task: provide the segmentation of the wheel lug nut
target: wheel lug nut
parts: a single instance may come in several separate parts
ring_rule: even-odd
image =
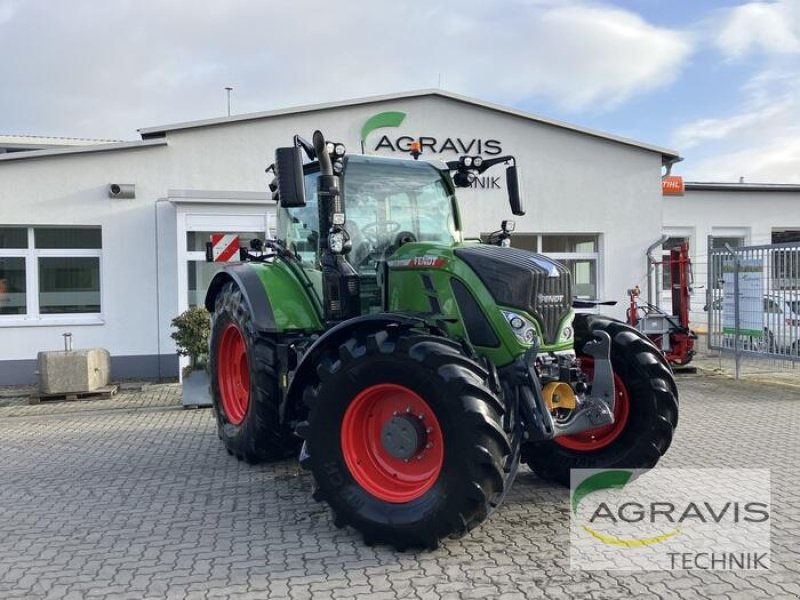
[[[425,448],[428,449],[432,448],[432,442],[431,444],[430,442],[426,444]]]
[[[407,407],[406,412],[408,414],[410,414],[412,411],[411,407]]]

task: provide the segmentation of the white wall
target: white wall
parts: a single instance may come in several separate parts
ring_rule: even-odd
[[[800,229],[800,193],[776,191],[759,192],[753,191],[723,191],[687,190],[684,196],[665,196],[663,200],[664,233],[671,235],[690,235],[690,249],[696,285],[692,298],[692,308],[690,316],[693,325],[704,332],[707,321],[707,314],[703,309],[706,302],[707,276],[707,254],[708,236],[723,237],[744,236],[747,245],[771,244],[773,230],[788,229]]]
[[[59,319],[60,324],[49,324],[48,319],[19,321],[13,327],[6,321],[0,324],[0,360],[32,360],[38,351],[63,349],[62,332],[72,332],[75,347],[105,346],[118,356],[157,354],[157,323],[155,319],[156,304],[154,203],[163,184],[163,163],[167,154],[166,146],[118,152],[42,158],[0,163],[0,223],[7,225],[97,225],[102,227],[101,296],[102,322],[98,324],[77,324],[68,316]],[[109,199],[105,186],[112,182],[137,184],[136,200]]]
[[[311,114],[294,115],[168,133],[173,173],[179,174],[183,188],[262,191],[270,180],[263,172],[276,146],[288,144],[295,132],[309,139],[315,129],[321,129],[329,139],[345,143],[350,152],[360,152],[360,129],[368,118],[382,111],[401,111],[408,115],[400,128],[378,129],[369,136],[366,147],[370,154],[384,133],[393,139],[400,135],[421,136],[495,139],[502,142],[503,152],[515,155],[522,170],[527,216],[516,218],[518,232],[545,233],[601,233],[600,295],[607,299],[617,299],[621,305],[606,311],[623,319],[626,290],[644,280],[646,269],[644,250],[661,235],[662,218],[661,183],[661,158],[659,154],[451,100],[434,97],[421,97],[364,105]],[[505,189],[499,190],[459,190],[466,234],[472,236],[498,228],[501,220],[511,217]],[[452,152],[438,155],[424,154],[423,159],[453,160],[459,155]],[[383,150],[378,153],[397,157],[401,154]],[[502,177],[504,173],[500,166],[493,173]]]
[[[423,97],[171,132],[166,137],[169,146],[0,162],[0,223],[12,225],[100,225],[103,229],[102,294],[103,324],[43,326],[34,323],[0,324],[0,361],[34,359],[37,351],[61,348],[63,331],[72,331],[76,347],[104,346],[115,356],[171,354],[175,350],[169,335],[169,322],[179,307],[177,244],[186,243],[177,237],[176,207],[166,200],[170,190],[226,190],[237,193],[264,192],[270,178],[263,171],[272,160],[275,146],[288,144],[295,133],[310,137],[314,129],[321,128],[330,139],[344,142],[350,151],[359,151],[361,126],[371,115],[391,109],[408,113],[402,128],[379,130],[370,135],[367,146],[373,146],[382,134],[495,139],[502,141],[504,153],[515,154],[521,167],[528,214],[517,219],[517,231],[539,233],[601,233],[601,294],[622,304],[611,313],[623,316],[626,290],[645,276],[644,249],[661,234],[660,154],[441,98]],[[505,189],[468,191],[462,194],[462,214],[468,236],[497,228],[501,220],[510,216]],[[105,188],[110,182],[136,183],[136,200],[109,199]],[[426,154],[424,158],[456,159],[456,153],[436,157]],[[160,284],[157,302],[157,272]]]

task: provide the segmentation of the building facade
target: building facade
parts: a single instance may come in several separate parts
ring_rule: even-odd
[[[349,151],[403,157],[412,139],[422,142],[423,158],[451,160],[463,154],[514,155],[520,168],[527,215],[516,218],[515,245],[550,254],[570,266],[579,297],[620,300],[620,305],[606,311],[624,318],[625,291],[646,274],[645,249],[661,235],[663,227],[661,185],[663,166],[679,159],[675,152],[440,91],[426,91],[142,129],[140,141],[31,150],[0,155],[0,276],[6,288],[0,301],[0,384],[35,382],[35,358],[38,351],[62,349],[64,333],[71,333],[76,348],[105,347],[111,352],[113,378],[175,377],[179,369],[169,322],[182,310],[201,303],[208,282],[220,265],[205,263],[205,244],[212,233],[237,233],[242,240],[271,234],[276,212],[266,188],[271,177],[264,173],[277,146],[290,144],[295,133],[307,137],[320,128],[329,139],[344,143]],[[460,203],[466,237],[478,237],[499,228],[501,220],[510,217],[502,169],[482,175],[473,189],[461,190]]]
[[[707,259],[709,244],[716,248],[761,245],[800,241],[800,185],[778,184],[687,182],[683,196],[664,196],[663,207],[665,248],[683,242],[688,243],[693,266],[694,280],[690,318],[696,330],[704,331],[708,318],[706,293],[708,289]],[[668,306],[668,281],[662,279],[661,305]]]

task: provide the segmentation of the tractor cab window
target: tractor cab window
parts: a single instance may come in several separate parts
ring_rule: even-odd
[[[378,264],[396,251],[402,244],[415,241],[451,244],[460,240],[453,196],[442,174],[430,164],[424,162],[402,161],[377,157],[354,156],[349,158],[345,173],[343,188],[347,223],[346,228],[352,243],[349,259],[352,265],[363,275],[374,273]]]

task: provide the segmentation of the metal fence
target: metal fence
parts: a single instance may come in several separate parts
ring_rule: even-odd
[[[737,357],[749,356],[800,361],[800,242],[760,246],[734,247],[727,245],[717,248],[713,238],[708,239],[708,283],[707,290],[708,342],[711,349],[734,352]]]

